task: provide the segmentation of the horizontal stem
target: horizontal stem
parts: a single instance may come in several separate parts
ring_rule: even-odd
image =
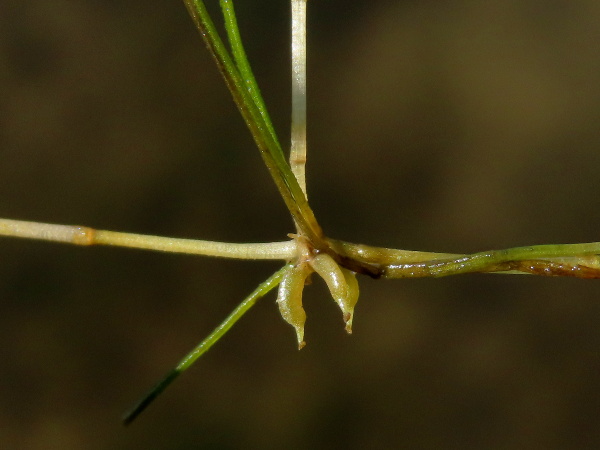
[[[340,264],[350,270],[376,277],[393,278],[436,277],[478,272],[513,273],[530,273],[549,276],[573,276],[585,278],[600,278],[600,242],[576,244],[556,244],[531,246],[489,251],[465,255],[412,251],[382,248],[328,239],[329,254]],[[87,246],[94,245],[105,245],[217,257],[260,260],[292,260],[298,257],[300,251],[295,240],[267,243],[229,243],[97,230],[88,227],[52,224],[4,219],[0,219],[0,235],[43,240]]]
[[[338,262],[349,269],[376,277],[393,278],[436,277],[478,272],[520,274],[526,273],[547,276],[567,276],[585,278],[600,278],[600,242],[573,244],[561,244],[539,245],[487,251],[468,255],[424,252],[383,248],[328,239],[329,248],[338,256]]]
[[[387,265],[382,274],[384,278],[439,277],[443,276],[482,272],[512,272],[516,271],[547,276],[568,276],[586,278],[600,278],[600,263],[597,256],[600,252],[600,242],[577,244],[556,244],[519,247],[489,251],[449,258],[437,258],[424,261],[400,262]]]
[[[183,253],[207,256],[241,259],[264,260],[287,260],[293,258],[297,249],[294,241],[288,241],[265,243],[230,243],[200,240],[174,238],[97,230],[95,244],[137,248],[175,253]]]
[[[97,230],[88,227],[42,223],[4,219],[0,219],[0,235],[15,237],[44,240],[85,246],[94,245],[105,245],[143,249],[175,253],[181,253],[217,257],[241,259],[268,260],[290,260],[296,255],[296,244],[294,240],[268,243],[229,243],[148,235]]]
[[[437,259],[452,259],[461,257],[467,255],[459,254],[439,253],[394,249],[372,246],[364,244],[357,244],[329,238],[328,241],[330,248],[338,254],[357,261],[363,261],[370,264],[386,265],[402,263],[409,263],[422,262]]]

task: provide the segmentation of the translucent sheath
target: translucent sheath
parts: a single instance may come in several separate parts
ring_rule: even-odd
[[[305,346],[304,335],[304,327],[306,319],[306,315],[302,303],[302,295],[306,280],[312,271],[307,263],[301,263],[297,265],[291,265],[284,274],[279,286],[277,302],[282,318],[288,323],[293,326],[296,332],[298,344],[298,348],[301,349]]]
[[[340,308],[343,314],[343,319],[346,324],[346,329],[349,334],[351,330],[354,308],[358,298],[358,284],[352,272],[339,266],[332,257],[326,254],[319,254],[310,260],[310,264],[314,271],[324,279],[333,298]]]

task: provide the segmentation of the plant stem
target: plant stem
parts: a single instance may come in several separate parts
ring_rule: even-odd
[[[529,273],[541,275],[572,276],[590,278],[600,275],[600,242],[577,244],[540,245],[488,251],[467,255],[413,251],[383,248],[328,239],[328,245],[344,267],[376,277],[391,278],[435,277],[478,272]],[[143,249],[167,252],[240,259],[267,260],[291,260],[299,256],[296,240],[267,243],[229,243],[97,230],[89,227],[51,224],[5,219],[0,219],[0,236],[7,236],[42,240],[86,246],[103,245]],[[360,268],[373,268],[370,272]]]
[[[285,265],[257,287],[254,291],[235,308],[220,325],[216,328],[199,344],[180,361],[175,368],[171,371],[129,412],[125,416],[123,420],[123,425],[128,425],[155,400],[157,396],[161,393],[182,373],[186,370],[224,336],[227,332],[256,302],[279,284],[284,274],[292,265]]]
[[[240,34],[234,7],[232,0],[220,0],[221,7],[225,22],[225,27],[232,51],[233,57],[248,92],[259,111],[272,138],[277,144],[280,149],[281,149],[276,133],[273,126],[260,90],[247,57]]]
[[[284,157],[278,141],[273,139],[259,109],[247,90],[244,82],[238,70],[218,34],[202,0],[184,0],[189,12],[222,74],[238,108],[244,119],[259,149],[264,162],[268,169],[287,207],[298,226],[317,248],[323,249],[326,247],[321,230],[302,190]],[[224,24],[228,27],[235,25],[230,21]],[[237,57],[244,58],[239,53]],[[254,95],[261,95],[255,91]]]
[[[181,253],[217,257],[241,259],[268,260],[288,260],[294,257],[296,253],[296,244],[295,240],[267,243],[231,243],[166,237],[100,230],[96,230],[88,227],[51,224],[4,219],[0,219],[0,235],[58,242],[87,246],[92,245],[104,245],[135,248],[175,253]]]
[[[291,46],[292,76],[292,106],[290,163],[291,169],[304,193],[307,197],[305,171],[307,146],[306,141],[306,111],[307,107],[306,90],[307,81],[306,68],[306,14],[307,0],[291,0],[292,32]]]
[[[564,244],[542,245],[488,251],[446,259],[435,259],[426,261],[410,263],[393,263],[384,268],[383,278],[432,277],[437,277],[479,272],[511,272],[515,271],[547,276],[569,276],[585,278],[600,278],[600,263],[597,256],[600,252],[600,242],[580,244]]]
[[[435,277],[481,272],[521,274],[526,273],[547,276],[565,276],[585,278],[600,278],[600,242],[577,244],[557,244],[520,247],[482,252],[468,255],[422,252],[383,248],[328,239],[329,246],[341,259],[341,264],[352,270],[363,267],[371,268],[373,272],[362,272],[367,274],[389,279],[396,278]]]

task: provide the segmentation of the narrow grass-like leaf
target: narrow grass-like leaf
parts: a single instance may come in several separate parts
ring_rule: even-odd
[[[259,109],[247,89],[241,74],[221,39],[210,17],[202,0],[184,0],[189,12],[206,43],[220,70],[239,110],[243,117],[259,149],[263,159],[289,211],[302,231],[317,248],[326,248],[326,244],[323,238],[323,233],[316,219],[298,182],[292,172],[284,156],[278,141],[274,139]],[[235,26],[231,20],[227,26]]]
[[[158,395],[164,391],[178,376],[186,370],[227,333],[227,332],[256,302],[279,284],[284,274],[292,265],[285,265],[257,287],[247,298],[243,300],[217,328],[179,362],[175,368],[171,371],[136,405],[124,417],[123,424],[128,425],[154,401]]]
[[[234,60],[250,95],[254,103],[260,112],[269,132],[274,140],[281,149],[280,145],[265,103],[246,54],[238,27],[233,1],[231,0],[220,0],[221,7],[223,12],[225,27],[232,52]]]

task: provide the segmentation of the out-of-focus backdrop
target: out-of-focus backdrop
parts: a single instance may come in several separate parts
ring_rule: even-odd
[[[119,416],[216,325],[251,290],[279,266],[272,262],[238,262],[110,248],[83,248],[4,238],[0,240],[0,448],[6,449],[401,448],[572,449],[600,447],[600,281],[490,275],[387,282],[362,279],[353,337],[345,335],[340,314],[320,281],[305,291],[307,348],[298,353],[292,328],[281,320],[272,295],[261,302],[199,364],[185,374],[130,428],[121,428]],[[600,3],[596,1],[482,1],[314,0],[309,3],[309,197],[326,232],[337,238],[393,247],[448,252],[466,252],[531,244],[600,241]],[[181,1],[3,0],[0,5],[0,217],[92,226],[103,229],[229,241],[281,240],[294,228],[223,83]],[[289,137],[289,6],[286,0],[255,0],[236,4],[248,53],[282,141]]]

